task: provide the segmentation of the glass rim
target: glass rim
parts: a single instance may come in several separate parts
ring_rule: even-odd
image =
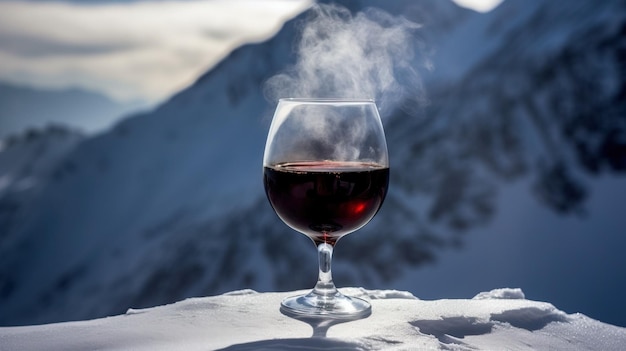
[[[298,102],[315,104],[316,103],[322,104],[327,103],[375,103],[375,100],[371,98],[306,98],[292,97],[290,98],[281,98],[277,100],[280,102]]]

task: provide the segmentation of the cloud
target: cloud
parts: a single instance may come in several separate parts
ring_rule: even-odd
[[[141,99],[155,101],[166,97],[189,84],[200,74],[218,61],[235,46],[243,42],[263,40],[278,30],[283,21],[301,11],[311,3],[307,0],[240,0],[236,1],[198,0],[181,2],[175,1],[104,4],[81,4],[57,2],[0,2],[0,80],[50,87],[80,86],[101,91],[120,100]]]

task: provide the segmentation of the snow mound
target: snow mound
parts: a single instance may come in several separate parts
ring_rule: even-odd
[[[498,289],[479,294],[473,299],[420,300],[406,292],[390,290],[368,290],[361,288],[344,288],[342,292],[355,294],[371,300],[373,312],[369,317],[358,320],[293,319],[278,310],[282,298],[307,291],[272,293],[261,293],[251,290],[241,290],[212,297],[190,298],[173,304],[137,310],[131,309],[124,315],[92,320],[20,327],[0,327],[1,350],[81,350],[88,349],[111,350],[127,349],[140,350],[321,350],[503,350],[621,350],[626,343],[626,329],[597,321],[580,314],[568,315],[548,303],[524,299],[521,289]]]
[[[344,288],[340,289],[343,293],[349,295],[373,300],[376,299],[418,299],[412,293],[407,291],[389,290],[367,290],[363,288]]]
[[[525,299],[525,296],[522,290],[518,288],[501,288],[499,289],[495,289],[488,292],[482,292],[476,295],[472,300],[495,299]]]
[[[238,290],[230,292],[225,293],[224,295],[231,296],[248,295],[255,294],[259,293],[257,291],[250,289],[241,289],[243,290]]]

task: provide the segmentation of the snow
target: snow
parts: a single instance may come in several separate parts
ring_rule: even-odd
[[[417,348],[427,350],[547,350],[620,350],[626,343],[626,329],[606,324],[589,318],[581,314],[566,314],[548,303],[526,300],[521,289],[499,289],[481,293],[472,299],[419,300],[408,292],[388,290],[367,290],[360,288],[345,288],[342,292],[370,300],[373,310],[371,315],[361,320],[295,319],[280,313],[279,305],[282,298],[306,291],[260,293],[247,289],[209,297],[190,298],[173,304],[144,309],[130,309],[124,314],[101,319],[19,327],[0,327],[0,344],[3,350],[83,350],[88,349],[111,350],[131,349],[136,350],[297,350],[411,350]]]
[[[522,290],[518,288],[513,289],[509,288],[504,288],[500,289],[495,289],[488,292],[482,292],[478,294],[473,298],[474,300],[493,299],[525,299],[525,296]]]

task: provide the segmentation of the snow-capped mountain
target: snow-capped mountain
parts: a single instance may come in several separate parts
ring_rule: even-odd
[[[3,212],[4,221],[20,222],[3,235],[15,239],[0,243],[0,324],[36,323],[119,314],[131,307],[146,307],[182,299],[243,288],[265,291],[312,287],[316,272],[315,251],[306,237],[292,232],[276,217],[266,200],[261,181],[261,159],[273,106],[264,98],[262,85],[297,60],[293,50],[304,15],[290,22],[270,41],[238,48],[190,87],[149,113],[129,117],[108,132],[83,141],[56,164],[54,174],[41,181],[37,197],[29,200],[29,209],[18,216]],[[404,278],[422,264],[431,261],[446,247],[457,247],[470,238],[462,235],[475,227],[486,228],[497,212],[499,190],[515,180],[530,178],[537,205],[563,213],[581,213],[590,194],[587,186],[598,174],[619,173],[625,169],[624,100],[626,70],[623,63],[626,10],[619,1],[596,2],[579,0],[567,2],[508,0],[489,14],[480,14],[461,9],[448,1],[342,1],[353,13],[369,5],[428,24],[415,37],[433,62],[434,71],[422,73],[431,105],[415,107],[400,102],[384,120],[391,158],[392,178],[389,196],[377,217],[357,235],[349,235],[338,245],[334,273],[337,284],[378,287]]]
[[[59,171],[58,164],[84,137],[81,133],[59,125],[51,125],[43,129],[31,128],[20,134],[15,134],[0,141],[0,238],[3,250],[9,250],[10,246],[20,238],[13,235],[22,224],[20,218],[27,210],[27,206],[37,206],[33,200],[49,179],[54,178]]]
[[[545,2],[506,1],[496,11],[467,20],[440,45],[435,61],[436,71],[430,77],[428,88],[432,101],[427,118],[411,119],[401,115],[389,123],[405,128],[389,128],[390,139],[401,139],[402,150],[412,152],[400,159],[421,160],[405,164],[411,171],[396,172],[396,181],[408,190],[428,192],[435,201],[428,213],[431,218],[443,220],[459,230],[490,218],[493,208],[490,204],[495,182],[529,175],[534,181],[533,189],[540,201],[557,211],[566,213],[584,211],[586,177],[606,173],[620,173],[626,170],[626,145],[624,125],[624,93],[626,89],[626,76],[622,56],[624,52],[624,7],[609,2],[599,7],[586,1],[577,1],[566,6]],[[476,53],[475,36],[484,48]],[[407,119],[413,123],[412,129],[406,127]],[[415,174],[422,178],[419,182],[412,180]]]

